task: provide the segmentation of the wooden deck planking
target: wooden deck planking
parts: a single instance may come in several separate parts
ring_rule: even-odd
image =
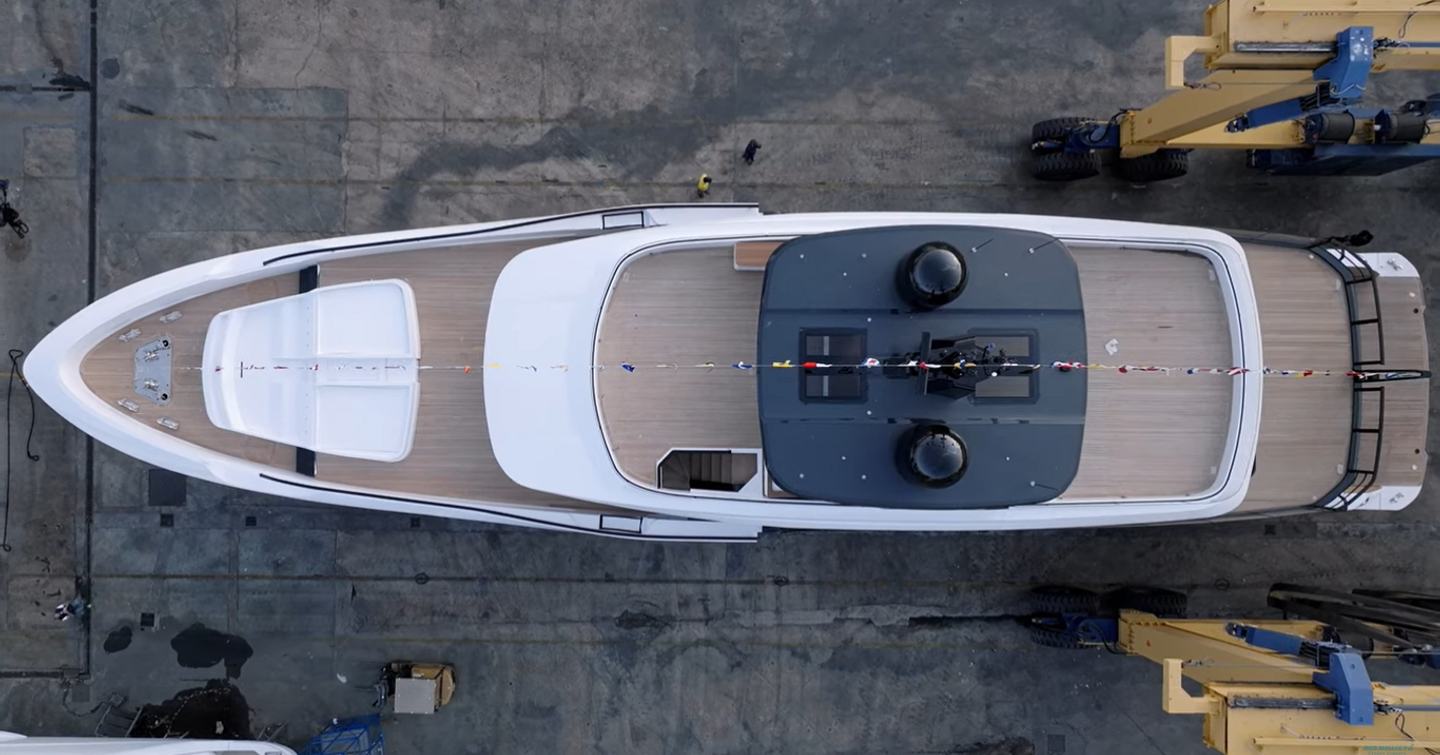
[[[732,247],[719,249],[662,253],[637,259],[624,268],[612,291],[600,327],[597,352],[599,363],[678,364],[753,362],[763,275],[735,270]],[[761,445],[754,372],[719,369],[712,372],[700,370],[638,370],[632,374],[610,369],[596,374],[597,402],[613,458],[622,474],[638,484],[656,486],[656,464],[672,448],[757,448]]]
[[[516,484],[501,469],[493,454],[485,415],[482,370],[485,334],[494,283],[506,263],[537,243],[527,242],[479,245],[361,257],[320,264],[319,279],[321,286],[361,281],[394,278],[404,279],[415,291],[421,338],[420,365],[434,368],[420,371],[420,396],[414,443],[410,453],[403,461],[387,463],[319,454],[316,465],[316,479],[382,490],[467,499],[601,511],[609,508],[535,491]],[[456,367],[474,366],[469,374]]]
[[[1419,486],[1424,482],[1428,461],[1427,439],[1431,381],[1417,380],[1385,384],[1385,419],[1382,446],[1382,458],[1378,478],[1381,484],[1403,486]],[[1426,299],[1420,277],[1382,277],[1377,280],[1385,344],[1386,369],[1429,369],[1428,344],[1425,322]]]
[[[1088,498],[1107,499],[1191,495],[1213,485],[1228,434],[1233,378],[1226,376],[1102,371],[1088,371],[1088,398],[1080,464],[1075,478],[1058,501]],[[1209,260],[1194,254],[1076,246],[1072,249],[1079,269],[1086,320],[1088,360],[1093,363],[1174,366],[1229,366],[1233,360],[1226,309]],[[1116,351],[1112,356],[1106,347],[1113,342]]]
[[[254,462],[286,469],[295,469],[295,455],[293,447],[218,428],[209,421],[204,405],[200,371],[205,337],[212,317],[220,312],[258,302],[297,293],[298,276],[288,274],[264,279],[196,297],[173,307],[166,308],[123,326],[91,351],[82,361],[80,371],[88,388],[118,411],[148,426],[177,436],[185,441]],[[172,346],[172,385],[170,404],[159,407],[134,392],[134,353],[139,345],[162,335],[170,339]],[[132,414],[114,404],[120,398],[130,398],[142,407]],[[165,430],[154,423],[161,417],[168,417],[179,423],[179,431]],[[129,342],[120,342],[117,336],[137,327],[142,335]],[[158,317],[172,311],[179,311],[183,317],[171,323],[160,323]]]
[[[1264,379],[1260,433],[1255,469],[1245,501],[1235,513],[1290,508],[1316,503],[1342,479],[1349,449],[1353,381],[1345,376],[1298,378],[1271,376]],[[1263,352],[1267,368],[1282,369],[1349,370],[1351,362],[1348,316],[1341,281],[1333,268],[1308,251],[1247,243],[1246,250],[1259,308]]]

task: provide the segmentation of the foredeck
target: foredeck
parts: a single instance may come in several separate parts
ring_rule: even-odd
[[[173,419],[179,427],[171,433],[188,442],[263,465],[294,469],[295,448],[219,428],[209,422],[204,403],[200,371],[205,338],[211,319],[220,312],[296,293],[297,280],[293,274],[260,280],[199,296],[122,326],[86,354],[80,365],[81,376],[88,388],[120,412],[154,429],[161,418]],[[134,394],[134,357],[137,345],[162,336],[170,341],[172,352],[171,393],[168,405],[158,406]],[[122,399],[132,400],[140,407],[133,414],[116,406]],[[137,329],[141,335],[128,342],[120,342],[118,335]],[[180,313],[180,319],[161,324],[160,316],[173,312]]]
[[[318,264],[318,286],[396,277],[409,283],[416,295],[421,339],[419,406],[413,449],[403,461],[391,463],[318,455],[315,466],[316,480],[382,491],[589,511],[611,511],[607,507],[541,493],[515,484],[501,470],[491,450],[485,416],[481,367],[491,291],[504,264],[521,252],[555,240],[462,245],[443,249],[377,254]],[[201,358],[209,322],[221,311],[298,293],[299,280],[293,272],[197,297],[124,326],[92,350],[80,364],[85,385],[110,404],[127,397],[140,405],[139,412],[124,414],[153,427],[159,417],[170,417],[180,425],[172,434],[197,445],[287,471],[296,469],[295,448],[215,427],[207,417],[201,387]],[[135,396],[132,383],[134,350],[141,341],[164,334],[172,343],[172,394],[169,404],[161,407]],[[142,331],[141,339],[121,343],[116,336],[135,327]],[[171,323],[159,323],[159,315],[176,310],[183,316]]]
[[[753,373],[724,367],[736,361],[754,362],[757,309],[765,276],[754,270],[736,270],[732,247],[665,252],[632,259],[616,280],[597,333],[597,360],[603,364],[718,363],[717,370],[605,370],[596,376],[598,408],[613,459],[622,474],[637,484],[654,487],[657,462],[671,449],[759,448],[760,434]],[[1097,371],[1089,373],[1089,403],[1079,471],[1065,499],[1179,496],[1196,494],[1214,483],[1228,433],[1232,379],[1224,376],[1185,376]],[[1086,312],[1087,339],[1092,361],[1111,364],[1228,365],[1233,361],[1225,307],[1209,262],[1200,256],[1176,252],[1075,248]]]

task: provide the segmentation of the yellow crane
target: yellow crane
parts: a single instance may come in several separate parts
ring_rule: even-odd
[[[1382,657],[1440,669],[1440,597],[1409,594],[1385,595],[1347,593],[1279,584],[1270,592],[1270,604],[1292,615],[1324,616],[1325,621],[1184,619],[1117,607],[1105,614],[1095,596],[1077,593],[1046,596],[1048,610],[1029,617],[1031,631],[1042,644],[1060,647],[1102,646],[1150,660],[1162,666],[1162,707],[1166,713],[1204,716],[1204,744],[1226,755],[1347,755],[1351,753],[1423,753],[1440,751],[1440,686],[1388,684],[1371,680],[1366,663]],[[1164,613],[1167,602],[1151,595],[1137,602]],[[1193,695],[1181,685],[1185,677],[1199,684],[1202,692]]]
[[[1138,182],[1172,179],[1186,173],[1189,151],[1199,149],[1247,150],[1250,166],[1274,173],[1376,175],[1440,157],[1440,94],[1381,108],[1361,104],[1373,74],[1396,70],[1440,70],[1440,3],[1435,0],[1222,0],[1206,8],[1204,36],[1168,36],[1165,47],[1165,87],[1172,92],[1147,108],[1120,111],[1108,119],[1081,117],[1054,118],[1035,124],[1032,131],[1033,174],[1044,180],[1073,180],[1098,174],[1102,153],[1116,153],[1119,175]],[[1206,77],[1194,81],[1185,78],[1186,61],[1203,54]]]

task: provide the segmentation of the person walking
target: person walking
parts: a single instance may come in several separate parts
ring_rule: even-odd
[[[82,596],[77,595],[71,601],[57,605],[54,610],[54,619],[61,621],[67,621],[73,617],[81,617],[85,614],[89,607]]]
[[[742,158],[747,165],[752,165],[756,157],[758,151],[763,147],[757,140],[751,139],[746,146],[742,154]]]
[[[712,179],[708,174],[702,173],[697,181],[696,186],[697,198],[704,199],[708,194],[712,185]]]

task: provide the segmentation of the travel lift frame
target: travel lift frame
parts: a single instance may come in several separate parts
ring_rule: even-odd
[[[1137,183],[1176,178],[1186,173],[1190,149],[1248,150],[1248,165],[1275,174],[1332,175],[1379,175],[1440,156],[1440,93],[1393,108],[1361,107],[1371,73],[1397,70],[1440,71],[1440,2],[1430,0],[1222,0],[1206,8],[1204,36],[1169,36],[1165,43],[1165,86],[1174,92],[1147,108],[1122,110],[1107,121],[1093,118],[1058,118],[1036,123],[1032,130],[1033,174],[1044,180],[1073,180],[1098,175],[1101,153],[1118,154],[1117,173]],[[1196,82],[1185,81],[1185,63],[1194,54],[1203,54],[1208,76]]]
[[[1046,596],[1053,611],[1029,617],[1039,643],[1059,647],[1103,646],[1116,652],[1143,657],[1163,666],[1162,708],[1166,713],[1204,715],[1204,743],[1212,749],[1230,755],[1278,755],[1440,751],[1440,686],[1394,685],[1371,681],[1364,659],[1386,657],[1440,669],[1440,651],[1433,644],[1440,633],[1440,597],[1398,593],[1356,594],[1278,584],[1270,593],[1270,606],[1327,620],[1182,620],[1124,608],[1114,612],[1054,612],[1054,595]],[[1182,688],[1183,677],[1198,683],[1203,691],[1196,696]],[[1341,637],[1368,640],[1366,651],[1345,643]],[[1071,603],[1071,607],[1100,606],[1094,597]]]

